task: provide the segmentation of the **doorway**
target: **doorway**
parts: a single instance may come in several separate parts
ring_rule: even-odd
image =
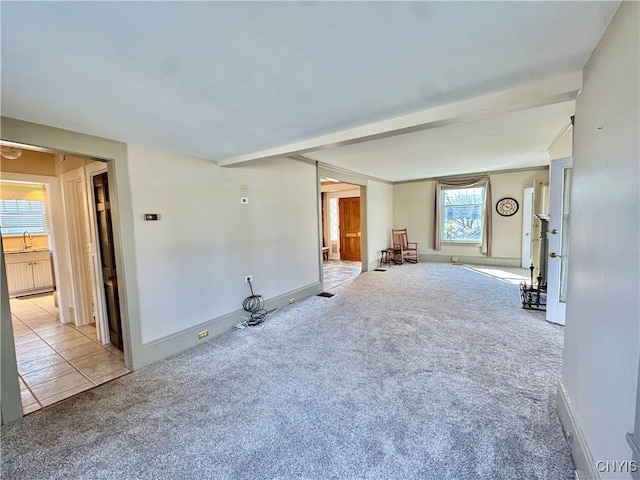
[[[573,161],[573,157],[551,160],[550,177],[550,192],[551,196],[548,235],[548,279],[546,320],[561,325],[565,325],[567,278],[569,254],[568,236],[569,232],[570,190]]]
[[[10,231],[6,228],[8,216],[3,215],[2,232],[5,260],[16,266],[6,270],[19,381],[23,413],[29,413],[128,373],[124,360],[121,334],[117,343],[106,334],[102,319],[107,318],[104,289],[97,279],[102,277],[99,265],[103,256],[97,241],[97,209],[93,189],[86,189],[87,182],[101,170],[106,177],[106,163],[95,160],[20,147],[19,161],[2,161],[1,179],[12,184],[35,187],[44,192],[42,200],[43,220],[35,235],[29,229],[36,228],[31,218],[14,214],[12,221],[24,223]],[[4,203],[33,207],[14,195]],[[25,285],[23,272],[29,268],[33,282]],[[48,261],[31,259],[34,255],[46,256]],[[23,235],[16,235],[14,230],[24,228]],[[112,283],[118,278],[112,273]]]
[[[327,251],[323,256],[323,281],[325,290],[335,287],[359,275],[362,270],[361,196],[361,186],[340,181],[331,178],[323,177],[321,184],[323,250]]]

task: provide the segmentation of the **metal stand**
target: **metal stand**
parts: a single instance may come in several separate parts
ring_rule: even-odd
[[[534,268],[533,263],[530,267],[531,277],[531,283],[527,285],[526,281],[520,284],[520,291],[523,309],[539,310],[546,311],[547,289],[546,283],[542,283],[544,279],[540,273],[536,279],[538,283],[534,285],[534,277],[533,276]]]

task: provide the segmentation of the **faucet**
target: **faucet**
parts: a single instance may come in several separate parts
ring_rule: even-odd
[[[31,243],[28,243],[27,238],[27,236],[30,242],[32,239],[32,235],[30,232],[26,231],[24,231],[23,236],[23,250],[27,250],[33,247]]]

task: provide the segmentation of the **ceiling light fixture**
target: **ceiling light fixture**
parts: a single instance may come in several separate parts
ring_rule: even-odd
[[[14,147],[6,146],[1,146],[0,149],[0,153],[2,157],[7,159],[10,160],[14,160],[18,158],[22,155],[22,150]]]

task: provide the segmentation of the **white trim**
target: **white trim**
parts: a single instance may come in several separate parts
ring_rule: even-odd
[[[468,256],[453,254],[419,254],[419,262],[448,263],[452,263],[451,259],[452,255],[457,256],[456,264],[469,264],[495,266],[512,267],[520,268],[521,260],[520,258],[497,257],[473,256]]]
[[[532,237],[533,231],[533,203],[534,187],[525,187],[523,193],[523,201],[522,210],[523,224],[521,258],[521,268],[529,268],[533,261],[532,251],[533,247]]]
[[[88,278],[88,273],[91,269],[87,252],[87,234],[89,230],[87,196],[87,187],[84,166],[59,175],[62,188],[63,202],[66,219],[67,234],[69,239],[69,248],[71,263],[71,274],[73,281],[73,289],[75,301],[74,306],[75,318],[71,319],[77,327],[90,324],[94,311],[92,307],[93,300],[92,283],[91,278]]]
[[[584,435],[579,425],[578,420],[572,408],[567,394],[561,382],[559,382],[557,391],[556,402],[556,409],[564,430],[576,468],[576,473],[580,480],[600,480],[601,478],[596,466]]]
[[[87,210],[90,228],[90,249],[89,256],[90,258],[92,278],[91,279],[94,305],[94,312],[96,319],[96,328],[98,340],[104,344],[109,344],[110,340],[109,327],[107,318],[106,301],[104,293],[104,287],[102,275],[100,243],[98,240],[98,231],[97,222],[95,216],[95,201],[93,193],[93,180],[94,176],[107,172],[107,167],[106,163],[93,163],[85,166],[85,173],[87,189]]]

